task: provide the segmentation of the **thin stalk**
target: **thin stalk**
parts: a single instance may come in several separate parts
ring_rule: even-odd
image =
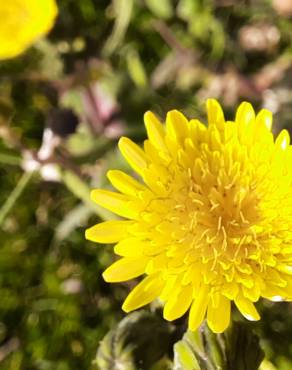
[[[32,177],[33,173],[34,172],[24,172],[17,184],[3,205],[0,209],[0,226],[1,226],[9,212],[10,212],[18,199],[26,187]]]

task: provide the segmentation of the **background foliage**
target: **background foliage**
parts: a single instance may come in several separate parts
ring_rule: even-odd
[[[94,361],[99,342],[109,330],[114,328],[123,317],[121,303],[129,289],[128,284],[107,285],[102,281],[101,272],[113,259],[111,248],[92,244],[84,240],[84,229],[100,220],[109,218],[109,214],[89,202],[89,188],[109,185],[104,175],[108,167],[121,168],[126,167],[115,148],[120,135],[126,135],[140,142],[146,137],[142,120],[144,111],[151,109],[162,117],[171,108],[181,109],[189,117],[204,117],[204,100],[208,97],[219,98],[230,119],[237,103],[245,98],[257,107],[267,107],[275,113],[275,133],[284,127],[291,129],[292,39],[292,5],[290,0],[84,0],[58,0],[60,12],[56,25],[46,40],[42,40],[20,57],[0,64],[0,177],[1,181],[0,204],[0,370],[53,370],[96,369],[98,360],[114,355],[128,370],[137,367],[146,369],[154,365],[146,362],[131,366],[127,354],[134,350],[120,351],[128,339],[123,330],[137,320],[135,316],[106,337]],[[291,304],[260,302],[263,319],[252,326],[260,335],[262,345],[270,362],[264,369],[292,369],[292,323]],[[144,318],[147,325],[162,325],[156,333],[169,340],[162,353],[150,354],[156,362],[156,369],[171,368],[172,345],[183,336],[184,320],[170,325],[160,322],[158,312]],[[103,362],[102,368],[116,369],[117,363]],[[111,347],[113,338],[121,340],[121,347]],[[48,127],[55,134],[48,138]],[[145,330],[134,326],[138,333]],[[142,343],[146,350],[149,343]],[[178,354],[176,365],[181,361]]]

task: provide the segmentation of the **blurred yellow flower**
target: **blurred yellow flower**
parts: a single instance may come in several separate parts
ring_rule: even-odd
[[[0,4],[0,59],[5,59],[15,57],[21,53],[39,38],[46,34],[53,26],[58,10],[55,0],[2,0]]]
[[[92,198],[95,202],[129,220],[114,220],[101,223],[87,230],[86,237],[90,240],[101,243],[117,243],[114,250],[121,258],[110,266],[102,275],[107,282],[125,281],[146,274],[145,278],[130,292],[123,305],[123,309],[127,312],[148,304],[158,297],[164,302],[164,318],[173,321],[189,311],[189,329],[196,330],[206,316],[209,327],[215,332],[223,332],[229,324],[232,300],[246,319],[257,321],[260,317],[253,303],[263,297],[272,300],[290,300],[292,295],[292,148],[288,132],[284,129],[275,140],[271,132],[272,114],[263,108],[256,116],[251,105],[245,101],[239,107],[234,121],[225,121],[221,106],[213,99],[207,101],[208,127],[196,119],[188,121],[183,114],[175,110],[168,112],[165,126],[150,112],[145,113],[145,124],[149,139],[145,141],[143,150],[128,138],[120,138],[119,147],[126,160],[142,179],[144,184],[118,170],[108,171],[108,178],[119,192],[104,190],[93,190]]]

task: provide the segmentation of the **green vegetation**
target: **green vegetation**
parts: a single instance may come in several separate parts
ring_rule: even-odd
[[[138,315],[120,323],[125,316],[120,307],[130,287],[126,284],[106,284],[100,275],[114,258],[112,248],[91,243],[84,239],[85,228],[113,216],[90,202],[89,193],[92,187],[109,186],[105,176],[107,168],[126,168],[116,148],[117,139],[124,134],[139,142],[144,139],[143,113],[150,109],[162,117],[169,109],[178,108],[188,116],[204,118],[204,100],[208,97],[218,98],[230,116],[238,102],[249,99],[256,107],[269,107],[275,114],[275,133],[282,128],[292,129],[292,93],[292,8],[288,1],[208,0],[59,0],[60,15],[54,28],[46,40],[42,40],[20,57],[0,63],[0,277],[0,370],[82,370],[102,368],[123,369],[172,369],[173,344],[182,339],[186,327],[183,319],[169,325],[160,321],[159,307],[142,317],[141,325],[150,325],[153,331],[146,331],[150,336],[159,333],[165,346],[159,351],[149,351],[149,344],[157,343],[158,339],[142,342],[149,357],[143,362],[135,360],[140,350],[139,339],[145,330],[133,325]],[[261,369],[292,369],[292,321],[291,304],[261,301],[259,309],[262,315],[261,322],[248,324],[258,333],[268,361]],[[198,349],[185,348],[187,337],[176,345],[176,368],[181,370],[183,361],[191,361]],[[104,359],[105,354],[121,359],[121,367]],[[124,334],[125,327],[137,334],[137,347],[131,347],[134,334]],[[102,337],[119,324],[116,332],[110,332],[95,356]],[[261,350],[255,349],[253,366],[261,359]],[[49,127],[54,133],[54,137],[43,136]],[[76,116],[80,122],[76,128]]]

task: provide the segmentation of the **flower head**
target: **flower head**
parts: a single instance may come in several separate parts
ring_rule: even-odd
[[[208,128],[197,119],[187,120],[182,113],[175,110],[168,112],[165,126],[150,112],[145,113],[145,123],[148,137],[142,149],[127,138],[120,138],[119,147],[124,157],[141,178],[141,182],[120,171],[108,171],[108,178],[119,192],[104,190],[93,190],[92,197],[96,203],[127,219],[103,222],[87,230],[86,238],[101,243],[117,243],[114,250],[121,258],[110,266],[102,275],[107,282],[125,281],[144,274],[143,280],[130,292],[123,305],[123,309],[127,312],[145,305],[158,297],[164,302],[164,317],[168,320],[178,319],[189,310],[189,328],[194,331],[206,316],[209,327],[215,332],[224,332],[230,321],[230,310],[232,301],[247,319],[256,321],[260,318],[254,304],[261,297],[272,300],[281,299],[288,300],[292,298],[292,150],[288,132],[284,129],[275,140],[271,132],[272,114],[263,108],[256,116],[251,105],[245,102],[239,106],[234,121],[225,121],[221,106],[213,99],[207,101]]]
[[[55,0],[9,0],[0,2],[0,16],[1,20],[0,27],[0,60],[15,57],[21,53],[40,37],[46,34],[52,28],[58,10]]]

